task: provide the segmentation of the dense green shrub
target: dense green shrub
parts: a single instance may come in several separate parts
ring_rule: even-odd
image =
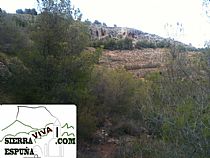
[[[120,50],[132,50],[133,48],[133,46],[132,39],[127,38],[117,41],[117,48]]]
[[[118,45],[116,40],[109,38],[111,39],[106,40],[108,41],[103,42],[104,48],[110,50],[114,50],[118,49]]]
[[[139,41],[135,44],[135,48],[137,49],[148,48],[156,48],[156,47],[155,43],[148,40],[141,40],[143,41]]]
[[[106,39],[105,39],[93,41],[92,42],[91,46],[95,47],[98,48],[96,47],[101,47],[101,46],[106,49],[111,50],[132,50],[133,48],[133,44],[131,39],[127,38],[118,40],[112,38],[108,38]]]
[[[93,109],[92,110],[84,107],[79,110],[78,123],[79,121],[78,127],[79,131],[78,129],[78,137],[79,141],[86,141],[91,142],[94,135],[93,134],[95,133],[97,124],[97,118],[95,116]]]
[[[136,82],[132,75],[124,70],[118,69],[120,70],[112,70],[101,68],[99,67],[94,70],[92,74],[92,83],[91,87],[92,89],[92,93],[97,97],[97,101],[101,104],[100,105],[104,107],[104,114],[108,114],[111,115],[115,114],[122,115],[127,113],[131,105],[132,99],[132,97],[135,92],[135,86]]]
[[[25,34],[22,29],[21,27],[24,25],[25,27],[25,23],[24,23],[19,19],[9,14],[3,13],[0,16],[0,35],[1,33],[0,40],[0,51],[12,55],[16,54],[16,56],[19,52],[24,51],[29,47],[29,39],[28,34]]]
[[[162,41],[157,41],[156,43],[156,47],[159,48],[169,48],[170,46],[170,41],[166,40],[160,40]]]
[[[138,41],[135,46],[136,49],[149,48],[169,48],[171,44],[170,43],[169,41],[165,40],[158,41],[160,40],[156,41],[144,40],[140,41]]]

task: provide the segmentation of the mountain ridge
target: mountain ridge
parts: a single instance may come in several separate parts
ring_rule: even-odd
[[[111,38],[117,40],[128,38],[133,40],[134,45],[135,44],[139,41],[147,41],[151,42],[155,44],[159,42],[166,42],[181,46],[191,50],[196,50],[197,48],[189,44],[186,44],[179,41],[174,40],[170,38],[165,38],[158,35],[145,32],[142,31],[134,28],[126,27],[118,27],[116,26],[112,27],[100,24],[96,24],[93,23],[89,24],[89,28],[92,40],[105,40],[109,38]]]
[[[132,39],[134,44],[138,41],[149,41],[155,43],[163,41],[172,43],[172,42],[176,45],[180,45],[188,49],[192,50],[196,50],[197,48],[189,44],[186,44],[182,42],[169,38],[165,38],[153,33],[151,33],[145,32],[135,28],[127,27],[120,27],[116,26],[116,25],[112,27],[105,24],[103,23],[102,25],[100,22],[96,23],[88,22],[84,21],[83,23],[87,25],[89,29],[89,32],[91,36],[91,40],[103,40],[108,38],[112,38],[116,40],[123,39],[127,37],[131,39]],[[30,24],[35,22],[38,15],[20,14],[9,14],[10,16],[18,18],[25,26],[27,22],[28,23]]]

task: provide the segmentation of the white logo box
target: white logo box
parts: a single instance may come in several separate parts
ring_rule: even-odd
[[[24,105],[18,104],[4,104],[0,106],[0,158],[31,158],[35,157],[44,158],[58,157],[63,158],[76,158],[77,136],[76,130],[77,120],[77,109],[75,105],[59,104],[39,104],[35,105],[25,104]]]

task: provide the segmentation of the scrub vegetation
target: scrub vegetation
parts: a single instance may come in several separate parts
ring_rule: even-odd
[[[69,0],[54,1],[50,0],[40,0],[39,3],[40,13],[27,15],[21,12],[21,15],[13,14],[8,14],[1,9],[0,12],[0,103],[72,103],[77,105],[78,109],[78,158],[108,157],[119,158],[169,158],[187,157],[191,158],[210,157],[210,52],[208,48],[204,49],[199,53],[195,52],[194,57],[189,58],[185,55],[186,51],[181,51],[175,44],[159,43],[158,47],[167,48],[169,53],[165,66],[154,72],[149,73],[141,79],[129,72],[124,68],[108,68],[100,64],[100,59],[104,49],[117,49],[122,50],[127,49],[133,51],[132,40],[126,38],[116,42],[111,39],[102,45],[95,43],[94,48],[89,47],[93,46],[87,24],[81,21],[82,15],[78,9],[73,9]],[[143,41],[136,44],[137,48],[154,48],[153,44]]]

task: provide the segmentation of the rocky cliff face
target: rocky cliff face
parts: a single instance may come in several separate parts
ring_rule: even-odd
[[[135,40],[149,40],[158,41],[165,39],[163,38],[153,34],[146,33],[136,29],[124,27],[108,27],[101,25],[91,24],[90,28],[90,32],[93,39],[102,39],[107,37],[112,38],[121,39],[127,37],[131,38]]]
[[[197,48],[193,47],[190,45],[185,44],[178,41],[172,41],[172,39],[160,37],[160,36],[154,34],[146,33],[142,31],[136,29],[124,27],[109,27],[99,24],[93,24],[95,23],[91,24],[89,28],[90,30],[91,38],[94,40],[104,40],[102,39],[112,38],[117,40],[120,39],[129,38],[133,40],[133,43],[135,43],[138,41],[149,41],[155,43],[163,41],[171,42],[175,42],[176,45],[180,45],[192,50]]]

